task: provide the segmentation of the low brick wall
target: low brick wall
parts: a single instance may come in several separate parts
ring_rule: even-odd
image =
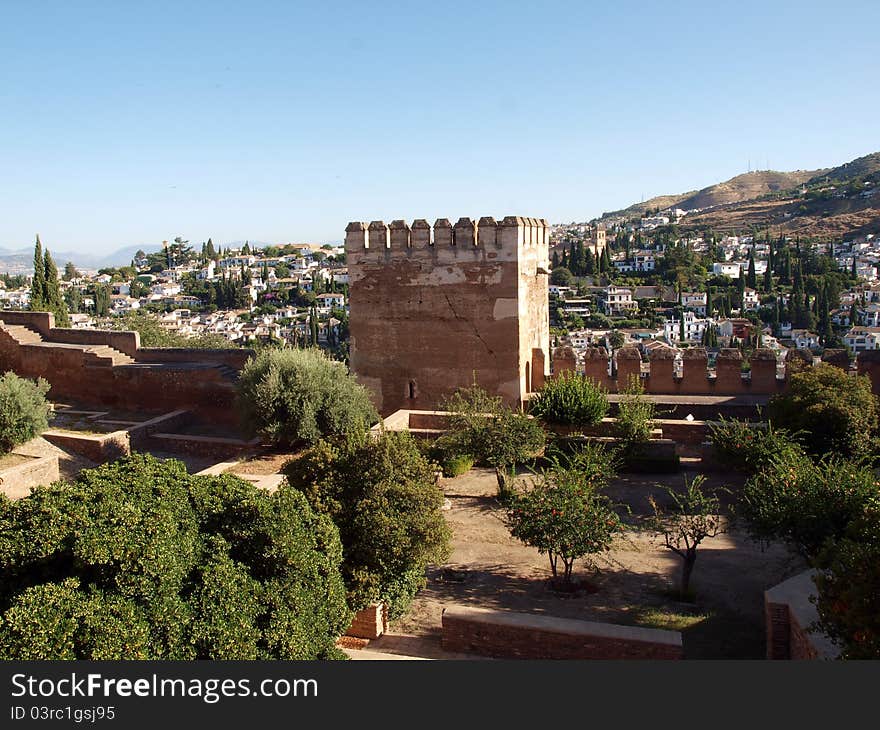
[[[811,631],[810,627],[819,617],[815,606],[810,599],[817,591],[812,579],[813,571],[807,570],[765,591],[765,614],[767,659],[835,659],[838,655],[838,649],[828,637],[821,633]]]
[[[41,434],[43,438],[60,448],[82,455],[96,463],[104,463],[130,454],[131,448],[129,434],[126,430],[116,431],[101,435],[78,434],[72,431],[49,430]]]
[[[387,614],[387,607],[382,603],[374,604],[358,611],[355,615],[349,628],[346,632],[347,636],[365,639],[376,639],[386,632],[388,623]]]
[[[442,617],[442,645],[445,650],[503,658],[533,659],[679,659],[683,657],[682,638],[679,632],[611,624],[495,610],[455,606],[445,608]]]
[[[201,362],[226,365],[236,370],[241,370],[249,358],[255,356],[255,351],[248,348],[212,349],[192,348],[141,348],[133,355],[138,362],[178,363]]]
[[[260,442],[258,438],[246,441],[240,439],[159,432],[151,434],[148,442],[151,449],[159,449],[174,453],[187,454],[218,458],[227,458],[241,455],[258,446]]]
[[[49,484],[60,479],[58,455],[50,455],[39,457],[20,455],[28,459],[27,461],[5,469],[0,470],[0,492],[10,499],[15,500],[23,498],[29,495],[33,487]]]

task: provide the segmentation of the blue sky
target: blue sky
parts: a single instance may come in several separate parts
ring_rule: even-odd
[[[830,166],[880,149],[879,2],[742,2],[738,3],[566,2],[407,3],[403,2],[53,2],[0,0],[0,248],[29,247],[36,232],[51,249],[97,252],[167,239],[293,241],[341,239],[348,220],[522,214],[558,221],[584,220],[650,196],[702,187],[753,168],[802,169]]]

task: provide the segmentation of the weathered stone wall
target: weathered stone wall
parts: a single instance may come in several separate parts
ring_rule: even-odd
[[[24,377],[46,379],[51,385],[50,398],[101,405],[101,407],[142,412],[164,412],[182,409],[194,410],[202,417],[226,423],[237,423],[238,415],[234,406],[235,390],[234,382],[223,366],[237,371],[253,352],[245,349],[220,350],[137,348],[137,333],[54,328],[54,317],[50,313],[1,311],[0,322],[10,325],[24,325],[39,333],[43,341],[20,342],[13,333],[0,326],[0,371],[11,370]],[[115,364],[109,357],[89,351],[90,347],[102,345],[112,347],[134,359],[135,363]]]
[[[350,223],[346,230],[346,252],[350,283],[351,368],[361,383],[370,389],[383,416],[399,409],[434,409],[456,388],[477,384],[517,406],[529,390],[549,373],[549,332],[547,286],[549,230],[544,220],[509,216],[499,223],[488,217],[476,222],[462,217],[453,227],[447,219],[437,220],[432,228],[425,220],[391,222]]]
[[[682,640],[680,632],[559,618],[538,615],[457,606],[445,608],[442,617],[442,647],[449,651],[503,658],[528,659],[679,659],[683,657]]]
[[[33,488],[39,485],[47,485],[59,479],[59,465],[58,456],[53,454],[39,457],[27,457],[27,461],[0,471],[0,493],[12,500],[20,499],[28,496]]]

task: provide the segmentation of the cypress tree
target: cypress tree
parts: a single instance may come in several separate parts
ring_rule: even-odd
[[[772,270],[768,262],[767,268],[764,274],[763,285],[763,291],[766,293],[770,293],[772,290]]]
[[[70,327],[70,322],[66,303],[61,293],[57,268],[52,258],[50,253],[47,248],[44,254],[45,297],[47,309],[55,315],[55,324],[59,327]]]
[[[747,279],[747,283],[750,288],[755,289],[757,285],[756,278],[756,274],[754,254],[754,247],[752,247],[749,256]]]
[[[552,270],[558,268],[559,268],[560,262],[559,264],[559,259],[558,252],[554,250],[552,257],[551,271]]]
[[[582,276],[585,274],[586,266],[586,254],[583,242],[579,240],[576,247],[577,259],[577,271],[572,271],[578,276]]]
[[[215,259],[217,255],[214,248],[213,243],[210,236],[206,244],[206,255],[208,259]]]
[[[856,326],[858,323],[858,312],[855,301],[853,301],[850,308],[849,317],[850,326]]]
[[[47,308],[46,294],[45,263],[39,236],[37,233],[34,252],[34,274],[31,288],[30,307],[32,311],[43,311]]]
[[[310,328],[311,344],[316,347],[318,346],[318,327],[316,306],[312,305],[310,316]]]

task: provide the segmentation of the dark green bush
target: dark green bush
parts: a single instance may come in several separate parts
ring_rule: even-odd
[[[399,616],[405,611],[416,592],[425,585],[425,569],[429,564],[442,562],[448,554],[450,532],[442,514],[443,493],[436,483],[435,466],[425,458],[409,433],[385,432],[376,439],[351,439],[342,446],[321,442],[284,469],[290,486],[304,494],[315,510],[330,517],[339,528],[344,554],[343,569],[350,607],[357,610],[379,600],[387,602],[390,617]]]
[[[637,451],[639,446],[649,441],[655,424],[656,408],[653,402],[646,399],[643,387],[640,380],[637,376],[633,376],[621,392],[622,397],[618,405],[618,410],[616,422],[616,433],[624,448],[631,452]]]
[[[474,466],[474,459],[469,455],[456,455],[454,456],[449,456],[441,462],[441,468],[444,476],[450,478],[456,477],[466,473]]]
[[[181,463],[137,455],[81,473],[75,482],[36,488],[30,496],[14,502],[0,501],[0,659],[105,659],[308,659],[336,657],[335,641],[351,621],[341,572],[342,548],[337,530],[329,519],[314,512],[301,494],[284,485],[272,495],[235,476],[191,476]]]
[[[46,381],[40,378],[35,381],[21,378],[11,371],[0,377],[0,453],[8,452],[14,447],[35,437],[48,427],[48,417],[51,407],[45,399],[50,387]]]
[[[606,392],[598,383],[577,373],[565,371],[559,377],[547,381],[543,387],[531,401],[529,410],[531,414],[549,423],[582,426],[589,426],[600,422],[608,412],[608,401]]]
[[[832,365],[821,364],[808,370],[793,374],[788,392],[771,398],[768,411],[771,422],[776,426],[794,432],[802,432],[802,440],[808,451],[817,455],[836,453],[846,456],[873,458],[876,454],[878,421],[877,397],[873,395],[870,380],[866,375],[854,376]]]
[[[774,428],[772,424],[754,423],[740,420],[723,418],[709,427],[709,436],[714,455],[721,464],[735,470],[753,474],[767,466],[776,458],[800,454],[803,450],[796,442],[792,434],[784,429]]]
[[[364,431],[379,418],[367,392],[348,372],[343,364],[331,360],[317,349],[276,349],[261,352],[247,363],[240,376],[237,400],[243,426],[249,435],[260,435],[272,443],[290,445],[303,442],[314,443],[323,437]]]

